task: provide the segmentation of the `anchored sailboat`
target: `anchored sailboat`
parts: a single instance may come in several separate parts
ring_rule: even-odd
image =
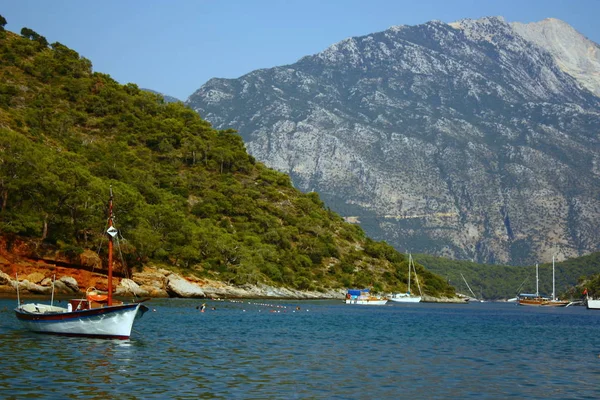
[[[149,309],[140,302],[125,304],[112,298],[112,281],[113,265],[112,261],[113,239],[118,232],[113,223],[113,196],[111,187],[110,192],[107,233],[109,238],[108,253],[108,295],[99,295],[93,291],[88,290],[85,299],[70,299],[67,308],[54,306],[52,300],[50,305],[33,303],[20,305],[17,279],[18,306],[15,310],[16,316],[23,326],[33,332],[74,336],[88,336],[93,337],[126,339],[130,337],[134,321],[145,313]]]
[[[396,293],[388,297],[388,299],[394,302],[405,303],[416,303],[420,302],[422,298],[421,294],[421,289],[418,280],[418,278],[414,264],[414,261],[411,254],[409,254],[408,273],[408,288],[406,293]],[[415,278],[419,291],[419,297],[411,293],[411,268],[414,272]]]
[[[568,305],[570,301],[561,301],[556,298],[555,285],[555,258],[553,255],[552,264],[552,280],[553,282],[552,297],[543,296],[539,294],[539,268],[537,263],[536,266],[536,294],[531,294],[523,293],[519,294],[517,298],[517,302],[519,305],[530,306],[548,306],[563,307]]]
[[[461,276],[467,287],[473,297],[468,299],[470,300],[469,301],[484,302],[484,300],[480,299],[477,298],[477,297],[472,290],[469,285],[462,273],[461,272]]]

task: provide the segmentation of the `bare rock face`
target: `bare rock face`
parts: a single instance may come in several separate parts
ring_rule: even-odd
[[[88,249],[86,249],[80,256],[80,261],[81,265],[99,270],[102,268],[102,261],[98,254]]]
[[[76,293],[80,291],[78,284],[78,283],[73,277],[67,276],[62,276],[60,279],[55,282],[55,286],[56,285],[62,289],[61,283],[63,285],[65,289],[73,293]]]
[[[167,280],[167,276],[171,274],[171,271],[159,270],[155,270],[147,268],[140,272],[134,272],[132,279],[135,283],[141,286],[149,286],[157,288],[162,289],[166,288]]]
[[[12,284],[12,280],[9,275],[1,271],[0,272],[0,285],[10,285]]]
[[[420,252],[479,262],[524,265],[585,255],[600,248],[600,201],[600,104],[594,80],[587,75],[597,70],[597,45],[584,38],[566,24],[551,22],[551,29],[507,23],[501,18],[486,18],[446,24],[436,21],[416,26],[398,26],[379,33],[346,39],[315,55],[306,56],[294,64],[251,72],[237,79],[211,79],[190,97],[186,103],[219,129],[237,128],[252,156],[290,175],[295,186],[304,191],[317,191],[329,207],[351,221],[357,221],[372,238],[387,241],[401,251]]]
[[[142,297],[146,297],[150,294],[131,279],[122,279],[116,289],[115,295],[132,295]]]
[[[576,79],[584,87],[593,92],[596,96],[600,96],[600,46],[586,38],[565,22],[553,18],[549,18],[539,22],[525,24],[516,22],[511,24],[512,28],[523,37],[548,51],[555,59],[561,69]]]
[[[169,297],[169,293],[167,291],[167,276],[171,274],[171,271],[149,269],[151,268],[146,268],[141,272],[134,272],[132,279],[143,291],[147,292],[149,297]]]
[[[192,283],[187,280],[176,274],[172,274],[167,277],[167,285],[166,290],[170,297],[197,298],[201,298],[205,297],[205,293],[203,291],[199,286]]]
[[[23,280],[18,283],[20,292],[21,291],[26,291],[30,293],[37,294],[50,294],[52,290],[52,288],[50,287],[42,286],[35,283],[30,282],[26,279]]]
[[[55,289],[56,293],[63,294],[74,294],[79,292],[73,290],[70,286],[68,286],[63,282],[59,280],[56,280],[54,284]]]
[[[30,282],[37,284],[40,284],[45,278],[44,274],[43,274],[39,272],[35,272],[26,276],[25,279],[29,281]]]

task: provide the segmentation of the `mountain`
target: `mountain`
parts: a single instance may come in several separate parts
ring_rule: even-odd
[[[144,90],[149,92],[155,94],[162,96],[165,102],[168,103],[180,102],[182,101],[172,96],[166,95],[157,91],[151,89],[143,88],[140,90]]]
[[[345,39],[319,53],[301,58],[295,64],[253,71],[237,79],[212,79],[191,95],[186,103],[219,129],[234,128],[242,136],[250,153],[268,165],[291,176],[294,185],[303,191],[317,191],[328,206],[349,220],[360,224],[371,237],[385,240],[400,250],[482,262],[527,265],[579,256],[600,249],[600,230],[596,228],[600,215],[600,100],[597,95],[598,46],[561,21],[549,19],[535,24],[510,24],[497,16],[446,24],[435,20],[418,26],[396,26],[382,32]]]
[[[22,36],[0,30],[0,247],[0,269],[12,275],[14,263],[8,253],[50,266],[81,268],[86,253],[106,255],[106,222],[109,187],[114,194],[115,216],[120,250],[115,258],[119,273],[141,271],[147,266],[166,269],[192,277],[195,282],[205,279],[222,282],[244,289],[259,285],[325,293],[351,287],[371,286],[377,291],[406,291],[408,258],[387,244],[370,239],[359,226],[348,224],[338,215],[326,208],[317,193],[303,193],[292,186],[288,176],[268,168],[247,153],[242,138],[230,130],[217,130],[181,102],[169,103],[131,83],[122,86],[108,75],[93,71],[91,61],[58,42],[49,45],[45,38],[29,29]],[[454,293],[446,281],[417,265],[427,295],[450,298]],[[99,272],[100,266],[88,258],[87,266]]]
[[[596,96],[600,96],[600,47],[595,43],[584,37],[572,27],[564,22],[556,19],[548,19],[535,23],[524,24],[520,23],[510,24],[518,34],[541,47],[549,52],[563,71],[577,79],[582,86],[593,92]]]

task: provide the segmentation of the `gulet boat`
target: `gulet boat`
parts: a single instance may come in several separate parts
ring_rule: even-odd
[[[517,304],[525,306],[539,306],[562,307],[567,307],[570,303],[569,301],[557,300],[555,293],[555,260],[554,256],[552,260],[553,282],[553,286],[552,297],[543,296],[539,294],[539,268],[537,263],[536,266],[536,294],[519,294],[517,298]]]

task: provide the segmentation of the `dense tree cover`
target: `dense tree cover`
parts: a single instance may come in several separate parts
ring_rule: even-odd
[[[600,273],[593,275],[589,277],[585,277],[581,278],[577,287],[573,288],[573,294],[576,295],[581,291],[581,293],[585,293],[586,289],[589,297],[598,299],[600,296]]]
[[[468,289],[461,276],[462,274],[477,297],[488,299],[505,299],[514,297],[519,293],[535,293],[536,287],[536,266],[511,266],[479,264],[467,261],[460,261],[427,255],[416,255],[416,259],[420,261],[426,268],[446,278],[450,284],[456,288],[458,292],[470,295]],[[564,298],[577,299],[582,297],[583,288],[587,287],[591,295],[600,295],[600,252],[585,256],[555,263],[556,294]],[[539,287],[540,293],[550,295],[552,291],[552,263],[539,264]]]
[[[24,27],[22,37],[8,32],[0,38],[0,229],[9,244],[16,238],[26,238],[39,244],[38,252],[48,247],[75,255],[87,248],[96,248],[104,236],[108,189],[111,184],[115,195],[116,224],[125,239],[124,254],[131,268],[149,263],[236,284],[262,282],[301,289],[314,289],[370,286],[379,291],[407,290],[407,258],[387,244],[368,239],[360,227],[346,223],[336,214],[327,209],[316,193],[304,194],[292,187],[288,176],[267,168],[247,154],[241,138],[233,130],[218,131],[181,103],[165,103],[162,97],[140,89],[134,84],[120,85],[107,75],[92,70],[91,62],[60,43],[49,44],[38,34]],[[417,266],[424,292],[433,295],[453,295],[453,289],[440,277]]]

